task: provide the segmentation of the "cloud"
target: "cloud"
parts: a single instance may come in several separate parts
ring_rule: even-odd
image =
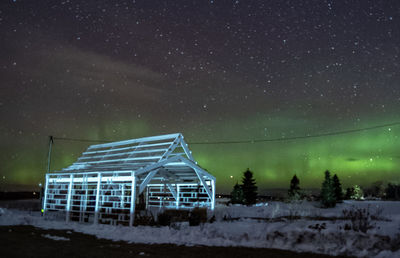
[[[52,40],[47,40],[44,48],[41,44],[33,45],[29,51],[19,51],[15,57],[18,62],[1,71],[2,82],[1,93],[2,97],[0,111],[5,121],[18,120],[14,122],[8,122],[9,127],[17,127],[31,123],[43,124],[50,119],[55,118],[65,120],[79,118],[86,119],[99,117],[100,119],[107,114],[121,114],[121,109],[126,114],[134,115],[145,110],[157,110],[168,98],[169,92],[164,88],[168,83],[161,74],[147,67],[124,61],[106,55],[80,49],[73,46],[61,46]],[[7,65],[4,59],[1,64]]]
[[[118,98],[129,98],[132,100],[139,100],[143,99],[150,100],[156,100],[162,96],[165,92],[162,88],[162,76],[148,68],[134,64],[125,62],[103,55],[88,51],[84,51],[74,47],[68,47],[55,49],[38,51],[33,58],[39,60],[37,65],[31,69],[31,73],[40,78],[44,75],[48,78],[52,78],[55,83],[54,87],[62,87],[65,85],[71,89],[76,89],[82,91],[79,93],[86,93],[95,97],[101,93],[106,93],[108,99],[113,94],[118,94]]]

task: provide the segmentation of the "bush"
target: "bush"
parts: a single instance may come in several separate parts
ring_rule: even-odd
[[[378,217],[380,215],[371,215],[369,208],[369,204],[367,208],[358,208],[354,207],[351,209],[345,209],[341,212],[343,212],[343,218],[351,221],[351,225],[346,224],[345,226],[345,230],[349,230],[351,229],[355,231],[360,231],[364,233],[365,233],[370,229],[374,228],[375,224],[371,224],[374,217]],[[382,210],[378,210],[377,213],[378,214],[382,212]]]
[[[158,214],[157,219],[157,224],[161,226],[170,226],[171,222],[171,215],[167,213],[163,212],[163,213]]]
[[[152,226],[156,224],[155,221],[153,214],[149,212],[145,211],[145,212],[136,213],[135,215],[134,226],[142,225],[147,226]]]
[[[199,223],[203,223],[207,222],[207,209],[203,208],[195,208],[190,212],[189,219],[189,225],[192,226],[197,226],[201,224]]]
[[[185,210],[175,210],[171,209],[169,210],[164,210],[164,212],[158,214],[157,223],[158,225],[163,226],[170,226],[172,222],[173,223],[177,222],[188,221],[189,215],[189,211]]]

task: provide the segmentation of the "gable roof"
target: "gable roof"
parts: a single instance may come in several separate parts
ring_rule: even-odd
[[[181,133],[170,134],[148,137],[108,143],[92,145],[79,157],[77,161],[68,167],[61,170],[62,174],[68,173],[77,173],[81,174],[90,173],[106,173],[125,172],[134,173],[139,183],[139,195],[149,182],[155,182],[162,183],[168,181],[168,186],[172,183],[189,183],[200,182],[204,186],[207,193],[212,200],[213,196],[213,186],[207,184],[207,180],[215,182],[215,177],[197,165]]]
[[[129,170],[134,171],[171,157],[179,155],[187,157],[190,160],[194,161],[192,156],[184,140],[183,139],[183,134],[178,133],[174,134],[171,134],[134,139],[108,143],[92,145],[88,147],[88,148],[77,161],[67,168],[63,169],[64,172],[72,171],[78,171],[80,172],[89,171]]]

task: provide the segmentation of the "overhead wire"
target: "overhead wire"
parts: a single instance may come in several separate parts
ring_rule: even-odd
[[[188,144],[195,145],[210,145],[215,144],[213,145],[222,144],[249,144],[267,142],[278,142],[285,141],[298,140],[312,138],[325,137],[339,135],[354,133],[372,130],[388,127],[391,127],[400,125],[400,122],[394,122],[390,123],[360,128],[331,132],[315,134],[309,134],[301,136],[285,137],[274,138],[260,139],[233,140],[225,141],[210,141],[192,142],[188,142]],[[69,141],[83,142],[98,143],[106,143],[113,142],[115,141],[107,140],[81,139],[76,138],[60,137],[53,137],[54,140]]]

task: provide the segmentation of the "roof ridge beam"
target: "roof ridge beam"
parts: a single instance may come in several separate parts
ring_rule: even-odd
[[[126,140],[108,143],[91,145],[89,148],[90,149],[103,148],[110,147],[116,145],[125,145],[135,143],[145,142],[156,141],[160,141],[172,138],[176,138],[181,133],[173,133],[175,134],[170,134],[154,136],[138,138],[129,140]]]
[[[122,153],[110,154],[109,153],[102,155],[84,156],[84,155],[78,158],[78,160],[90,159],[99,158],[106,156],[109,157],[126,155],[137,154],[145,153],[149,153],[166,152],[164,151],[168,148],[163,148],[161,149],[145,150],[141,151],[123,152]],[[111,150],[110,152],[112,152]]]
[[[125,161],[143,160],[152,160],[157,159],[157,160],[162,156],[147,156],[149,157],[145,157],[127,158],[117,159],[103,160],[95,161],[79,162],[75,162],[74,164],[78,165],[89,164],[106,163],[114,162]]]
[[[138,145],[134,145],[132,146],[119,148],[115,148],[111,150],[105,149],[107,150],[90,151],[86,151],[82,153],[84,155],[89,154],[93,154],[109,152],[121,151],[130,149],[134,149],[138,147]],[[165,145],[169,145],[173,142],[159,142],[161,143],[156,143],[150,144],[140,145],[140,148],[148,147],[152,147]]]

